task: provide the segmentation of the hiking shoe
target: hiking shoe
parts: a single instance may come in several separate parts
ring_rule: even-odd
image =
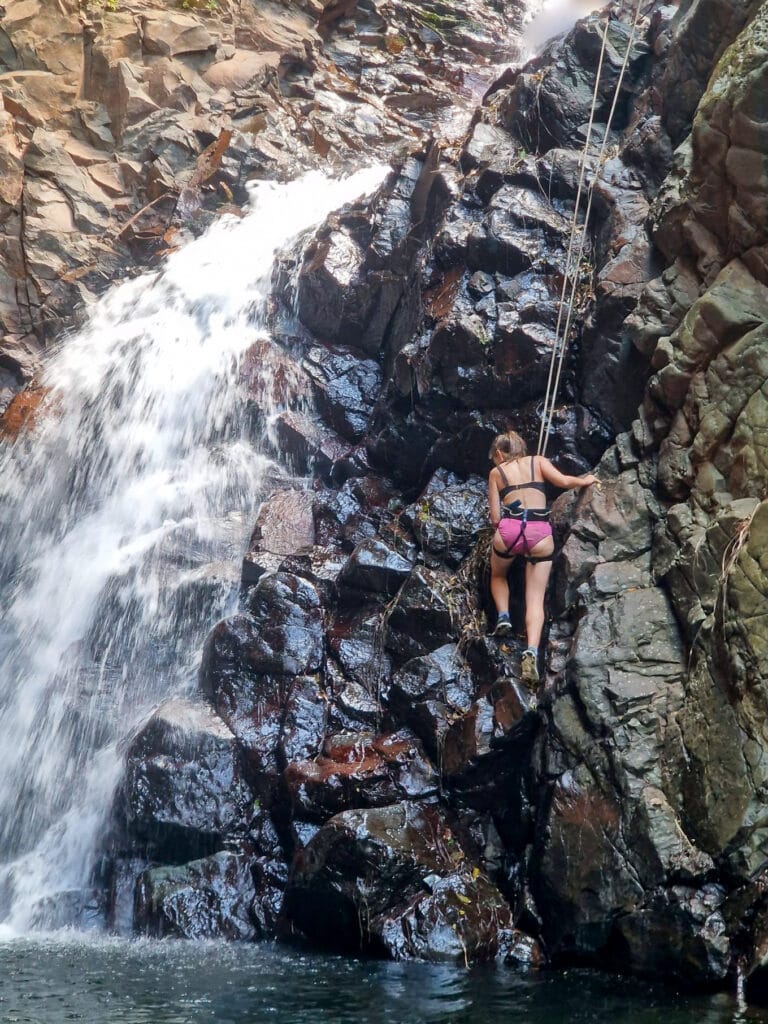
[[[521,672],[522,680],[532,689],[537,688],[539,683],[539,675],[537,663],[537,654],[533,651],[527,650],[523,652],[521,659]]]
[[[496,637],[508,637],[513,631],[509,616],[507,613],[500,613],[498,616],[496,626],[493,635]]]

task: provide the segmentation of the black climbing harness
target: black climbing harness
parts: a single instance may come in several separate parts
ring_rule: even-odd
[[[512,550],[522,538],[525,550],[522,554],[523,560],[530,564],[554,561],[554,551],[548,555],[538,556],[531,555],[525,531],[528,522],[535,521],[549,521],[550,509],[526,509],[522,507],[520,502],[516,502],[511,506],[505,506],[503,513],[503,518],[510,518],[519,521],[520,525],[519,533],[504,551],[500,551],[493,545],[492,550],[499,558],[511,560],[521,553]],[[519,512],[514,506],[520,506]]]
[[[534,456],[531,456],[530,468],[531,480],[522,484],[510,485],[501,465],[497,467],[505,486],[499,490],[502,518],[514,519],[520,523],[519,533],[504,551],[499,551],[494,545],[492,549],[499,558],[510,560],[516,557],[519,552],[512,551],[522,538],[525,550],[522,554],[523,559],[530,564],[554,561],[554,552],[544,556],[532,556],[525,532],[528,522],[544,522],[550,519],[550,508],[534,509],[525,508],[519,499],[509,504],[504,503],[505,496],[514,491],[524,489],[534,489],[546,493],[546,484],[535,481],[535,469]]]

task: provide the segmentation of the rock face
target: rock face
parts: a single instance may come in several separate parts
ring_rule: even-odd
[[[249,181],[291,177],[314,165],[339,170],[356,166],[361,149],[372,159],[388,159],[449,119],[458,103],[468,111],[477,99],[463,72],[507,55],[508,17],[483,0],[475,0],[454,16],[435,15],[407,2],[381,15],[376,4],[276,3],[266,0],[244,5],[228,0],[170,5],[160,0],[63,0],[53,8],[42,0],[10,0],[4,7],[0,60],[0,412],[38,369],[41,352],[110,281],[202,229],[218,211],[246,200]],[[381,321],[390,296],[372,290]],[[427,58],[430,78],[418,66]]]
[[[576,200],[605,21],[593,14],[492,85],[463,138],[443,149],[437,144],[462,62],[496,57],[498,14],[432,15],[404,1],[391,25],[378,5],[269,5],[172,12],[148,2],[127,10],[99,6],[84,26],[79,6],[10,3],[0,38],[0,171],[0,386],[3,436],[26,429],[45,393],[17,388],[33,379],[52,325],[132,260],[146,261],[179,214],[202,227],[219,209],[218,195],[242,203],[250,179],[287,176],[308,165],[346,166],[361,143],[372,156],[399,155],[389,179],[371,202],[344,207],[275,269],[270,382],[259,376],[260,349],[243,360],[243,391],[257,418],[278,404],[272,443],[303,482],[277,486],[260,507],[243,567],[241,611],[217,625],[205,644],[198,700],[163,706],[130,745],[110,842],[109,917],[149,934],[254,938],[298,934],[321,945],[406,959],[584,962],[718,986],[742,969],[755,999],[767,992],[766,661],[768,194],[765,163],[768,3],[701,0],[652,4],[633,32],[634,3],[613,3],[585,175],[591,203]],[[511,425],[535,443],[556,331],[572,223],[582,224],[589,204],[590,220],[549,455],[568,473],[598,465],[603,490],[554,503],[558,550],[550,603],[545,696],[535,713],[518,674],[519,643],[487,638],[485,467],[490,439]],[[522,577],[512,573],[513,614],[520,616]]]

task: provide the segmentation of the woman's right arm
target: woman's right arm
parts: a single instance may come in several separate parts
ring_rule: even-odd
[[[564,490],[577,488],[583,488],[600,482],[598,477],[593,474],[587,474],[579,477],[566,475],[557,470],[551,462],[544,457],[539,457],[538,462],[540,471],[546,482],[550,483],[559,488]]]
[[[489,475],[488,482],[488,495],[490,519],[493,525],[498,527],[501,517],[501,508],[498,488],[495,481],[496,470],[492,469]]]

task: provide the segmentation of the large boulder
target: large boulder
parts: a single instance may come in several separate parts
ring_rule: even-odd
[[[248,553],[243,557],[242,578],[244,584],[256,583],[264,573],[279,567],[286,555],[290,555],[312,546],[315,540],[315,530],[313,513],[314,501],[310,491],[288,488],[270,494],[261,505],[250,541]]]
[[[341,733],[325,742],[322,754],[311,761],[294,761],[286,768],[286,779],[296,815],[306,819],[324,821],[337,812],[352,808],[385,806],[406,799],[425,799],[437,795],[439,780],[435,768],[425,757],[419,741],[409,730],[402,729],[395,733],[376,735],[368,733]]]
[[[321,341],[351,346],[370,356],[376,356],[391,338],[410,335],[418,320],[420,304],[415,291],[416,277],[415,257],[423,238],[438,216],[446,197],[440,178],[435,173],[437,150],[431,146],[422,160],[411,158],[404,165],[399,175],[379,198],[372,221],[354,208],[332,219],[320,230],[307,248],[302,259],[296,286],[296,306],[301,320]]]
[[[249,940],[261,937],[254,910],[257,895],[252,876],[249,857],[241,854],[221,852],[210,857],[182,865],[154,868],[143,873],[137,881],[136,892],[135,928],[141,934],[159,938],[170,936],[179,938]]]
[[[286,893],[285,913],[290,923],[316,942],[336,948],[383,953],[395,959],[447,960],[461,963],[492,958],[504,953],[513,936],[511,912],[495,886],[476,869],[459,836],[436,806],[401,803],[377,810],[351,810],[335,816],[320,831],[295,861]]]
[[[416,502],[405,509],[400,519],[411,528],[423,552],[425,559],[455,567],[469,554],[477,541],[481,530],[487,523],[487,484],[477,476],[463,481],[444,471],[438,471],[432,478]]]
[[[206,644],[200,674],[200,685],[244,749],[247,774],[265,801],[272,798],[286,760],[316,755],[322,740],[326,707],[317,673],[323,660],[323,626],[317,590],[305,579],[280,572],[263,578],[250,594],[251,613],[223,621],[215,627]]]
[[[389,610],[386,626],[385,648],[401,661],[420,656],[457,639],[470,616],[469,597],[464,587],[447,571],[430,569],[424,566],[416,566],[400,588]]]
[[[161,706],[133,741],[127,753],[125,778],[121,790],[119,806],[131,844],[151,849],[154,855],[171,862],[180,862],[221,847],[226,839],[247,833],[253,814],[253,796],[243,779],[239,753],[233,733],[208,707],[175,700]]]
[[[421,738],[432,758],[440,765],[446,735],[451,725],[459,716],[468,711],[472,703],[475,688],[472,673],[455,644],[447,644],[428,654],[408,661],[393,676],[388,698],[390,704],[400,719],[408,723]]]

